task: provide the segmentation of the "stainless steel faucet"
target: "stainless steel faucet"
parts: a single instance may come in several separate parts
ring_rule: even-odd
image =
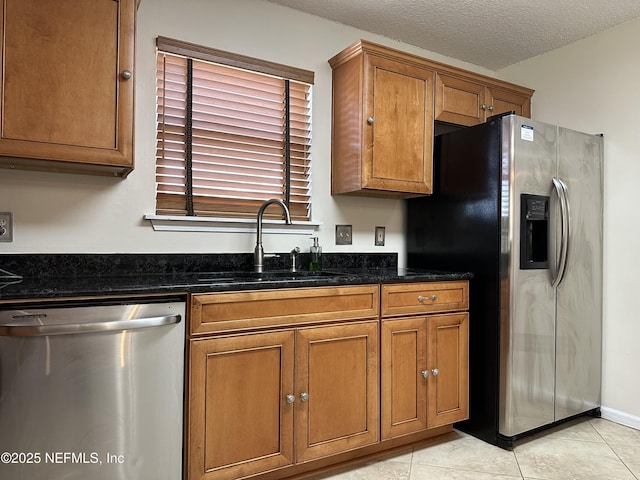
[[[299,247],[296,247],[291,250],[290,255],[291,264],[290,269],[291,272],[297,272],[298,270],[298,264],[297,260],[301,250],[300,249]]]
[[[263,271],[264,252],[262,244],[262,224],[264,211],[269,205],[276,204],[281,207],[285,215],[285,224],[292,224],[288,207],[279,199],[269,199],[262,204],[259,209],[257,215],[257,240],[254,252],[254,272],[262,273]]]

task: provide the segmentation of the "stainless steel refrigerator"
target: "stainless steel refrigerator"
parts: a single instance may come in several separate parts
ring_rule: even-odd
[[[475,275],[470,283],[470,418],[456,427],[496,445],[509,449],[518,438],[579,415],[599,415],[601,379],[602,283],[603,138],[512,115],[492,117],[487,123],[436,136],[434,155],[434,194],[430,197],[412,199],[407,202],[407,267],[469,271]]]

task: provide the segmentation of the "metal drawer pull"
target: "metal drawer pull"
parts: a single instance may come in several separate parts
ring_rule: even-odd
[[[288,404],[291,404],[295,402],[295,396],[291,394],[290,394],[286,396],[286,400]]]
[[[428,300],[435,301],[437,297],[436,296],[435,294],[434,294],[429,297],[421,296],[423,295],[418,296],[418,300],[419,302],[423,302],[426,300]]]
[[[301,401],[306,402],[309,398],[309,394],[307,393],[301,393],[300,396]]]
[[[437,369],[433,369],[432,372],[433,376],[437,376],[439,374],[439,370],[436,368]]]
[[[427,377],[428,379],[429,372],[428,370],[425,370],[421,371],[422,376],[426,379]]]

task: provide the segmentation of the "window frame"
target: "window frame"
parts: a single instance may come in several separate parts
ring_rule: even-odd
[[[173,39],[159,36],[156,40],[157,49],[156,60],[161,53],[172,54],[190,58],[265,74],[280,77],[288,83],[288,80],[307,83],[311,89],[314,79],[314,72],[241,55]],[[242,232],[254,229],[255,219],[248,218],[246,213],[238,217],[226,216],[220,217],[201,215],[195,216],[181,215],[144,215],[145,219],[150,220],[155,230],[210,231]],[[276,231],[306,234],[311,234],[320,223],[311,221],[311,173],[308,178],[308,218],[294,221],[294,225],[289,228],[282,228],[281,221],[274,222],[277,226]],[[272,222],[267,219],[265,223],[266,230]],[[308,126],[312,127],[310,118]],[[286,161],[284,167],[286,173],[286,165]]]

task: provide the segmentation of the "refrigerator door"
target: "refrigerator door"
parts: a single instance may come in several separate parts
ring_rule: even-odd
[[[567,186],[569,209],[569,237],[566,273],[557,290],[556,396],[555,419],[559,420],[600,407],[602,322],[602,240],[603,236],[602,219],[602,161],[603,141],[602,137],[560,128],[559,133],[558,153],[559,163],[558,176]]]
[[[523,194],[542,202],[551,218],[541,246],[542,252],[536,254],[540,261],[544,256],[551,267],[555,262],[553,216],[558,208],[551,192],[551,178],[556,175],[557,165],[556,155],[557,127],[515,116],[503,118],[502,133],[502,186],[501,291],[503,308],[500,324],[500,400],[498,434],[509,437],[552,423],[554,419],[555,321],[555,292],[550,281],[553,269],[542,265],[543,261],[535,262],[535,267],[523,268],[520,252],[522,236],[526,235],[526,218],[521,218]]]

